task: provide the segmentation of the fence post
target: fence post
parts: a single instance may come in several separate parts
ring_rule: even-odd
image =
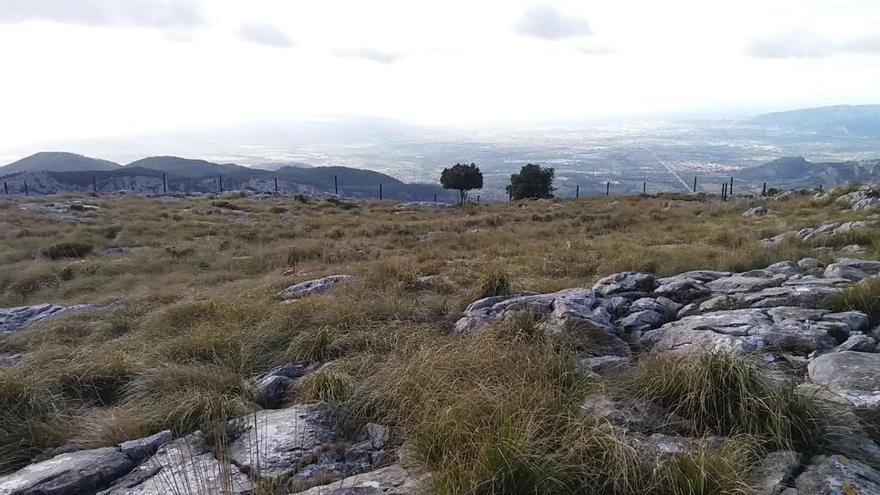
[[[733,193],[734,185],[734,179],[731,175],[730,180],[730,185],[729,185],[727,193],[728,193],[728,196],[732,197]]]
[[[338,189],[338,180],[337,175],[334,175],[334,186],[335,194],[337,195],[339,194]]]
[[[162,174],[163,194],[163,195],[167,194],[167,181],[166,174],[164,171]]]
[[[693,193],[696,194],[697,190],[697,178],[695,175],[693,185]]]
[[[219,189],[221,193],[224,191],[223,184],[222,175],[219,175]]]
[[[721,197],[722,202],[726,201],[727,188],[727,184],[726,182],[722,184],[722,188]]]
[[[274,190],[275,194],[278,194],[278,182],[277,177],[272,179],[274,179]]]
[[[512,187],[508,187],[507,189],[509,196],[509,201],[512,201]]]
[[[610,181],[607,181],[606,184],[606,196],[610,195]]]
[[[383,200],[383,187],[381,182],[379,185],[379,199],[380,201]]]
[[[9,195],[7,182],[5,180],[4,182],[4,191],[5,195]]]
[[[437,203],[437,195],[435,192],[434,197],[434,203]]]
[[[577,185],[576,186],[576,199],[580,198],[579,197],[579,187],[581,186]]]
[[[26,197],[29,196],[29,192],[28,185],[26,180],[24,180],[24,185],[25,195]]]
[[[763,183],[762,196],[766,196],[767,192],[767,183],[765,182]]]
[[[480,204],[480,196],[478,193],[477,198],[477,204]]]
[[[93,192],[96,193],[97,193],[96,176],[93,175]]]
[[[647,185],[646,181],[643,181],[643,194],[646,194],[646,183]]]

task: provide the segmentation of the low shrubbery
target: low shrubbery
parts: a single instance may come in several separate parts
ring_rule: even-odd
[[[41,252],[46,257],[54,260],[66,258],[81,258],[91,253],[94,248],[91,244],[76,242],[64,242],[45,247]]]

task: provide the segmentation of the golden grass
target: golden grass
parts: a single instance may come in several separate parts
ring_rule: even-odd
[[[164,199],[112,196],[80,199],[101,206],[96,212],[69,212],[89,223],[57,223],[47,211],[18,209],[23,199],[0,199],[0,224],[6,234],[0,244],[0,307],[37,303],[106,303],[123,298],[125,306],[56,318],[0,338],[0,352],[26,354],[26,365],[0,372],[0,472],[14,469],[51,447],[73,440],[95,447],[169,428],[182,433],[256,409],[252,378],[273,367],[293,361],[334,363],[331,368],[295,386],[304,399],[338,402],[351,432],[368,419],[388,421],[415,442],[422,461],[437,472],[440,493],[570,493],[579,485],[610,493],[674,493],[639,483],[655,482],[617,429],[580,422],[576,407],[591,385],[571,373],[569,349],[544,341],[528,314],[490,332],[480,340],[449,334],[458,312],[478,296],[524,291],[549,291],[592,284],[597,278],[621,270],[645,270],[662,276],[696,268],[744,270],[814,254],[814,245],[788,241],[770,250],[759,245],[760,238],[828,221],[854,220],[865,217],[801,198],[771,205],[776,215],[743,219],[741,212],[761,201],[717,203],[704,198],[626,197],[560,200],[558,210],[545,201],[485,204],[438,211],[399,212],[391,202],[360,202],[353,208],[331,202],[244,198],[229,199],[239,210],[211,204],[217,199]],[[325,294],[281,305],[274,293],[296,282],[343,272],[357,278]],[[61,243],[83,243],[94,247],[84,258],[45,259],[40,250]],[[707,464],[698,459],[677,469],[682,474]],[[418,284],[417,277],[435,275],[442,283]],[[103,254],[110,247],[129,247],[127,254]]]

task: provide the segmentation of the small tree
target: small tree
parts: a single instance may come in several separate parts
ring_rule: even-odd
[[[530,198],[552,198],[555,189],[552,184],[554,177],[554,169],[550,167],[543,167],[533,164],[528,164],[523,166],[518,174],[511,174],[511,184],[506,188],[512,199],[516,200]]]
[[[481,189],[483,186],[483,176],[479,168],[473,162],[469,165],[457,163],[457,164],[442,171],[440,181],[443,188],[457,190],[459,193],[460,205],[466,201],[468,192],[474,189]]]

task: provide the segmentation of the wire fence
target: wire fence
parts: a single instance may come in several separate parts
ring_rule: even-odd
[[[563,187],[551,189],[552,197],[577,199],[583,197],[605,195],[657,194],[664,193],[703,194],[718,196],[723,200],[738,196],[743,197],[765,196],[776,191],[775,186],[767,182],[758,182],[733,177],[703,176],[696,175],[690,184],[676,185],[668,182],[630,179],[610,179],[600,183],[593,182],[582,188],[581,184],[564,183]],[[170,187],[167,175],[163,173],[161,177],[151,177],[157,181],[149,185],[140,183],[140,189],[131,178],[128,189],[119,177],[106,178],[99,182],[97,176],[92,176],[90,187],[82,186],[78,189],[43,193],[40,186],[35,192],[26,180],[3,180],[3,194],[7,196],[24,196],[53,194],[57,192],[89,192],[95,194],[112,194],[122,192],[146,193],[158,195],[161,185],[161,195],[201,193],[221,193],[245,190],[252,193],[285,195],[298,194],[307,195],[299,188],[300,184],[284,178],[273,177],[266,187],[257,188],[254,183],[239,181],[239,189],[224,188],[224,179],[222,175],[200,179],[196,182],[176,182],[174,189]],[[414,199],[414,193],[401,194],[392,190],[390,198],[386,197],[385,184],[381,182],[370,185],[358,183],[340,187],[339,177],[334,174],[332,194],[338,197],[349,197],[357,199]],[[505,195],[509,201],[514,199],[514,188],[507,185],[503,196],[490,189],[468,195],[467,203],[479,203],[485,199],[500,201]],[[459,202],[459,193],[455,190],[449,190],[442,193],[430,192],[419,200],[448,203]],[[520,183],[516,186],[531,191],[547,191],[547,183]],[[318,195],[330,194],[329,186]],[[259,181],[260,186],[266,186],[268,180]],[[819,184],[817,188],[822,191],[823,186]],[[605,185],[597,190],[597,185]],[[322,189],[313,185],[312,189]],[[777,184],[780,189],[784,184]]]

